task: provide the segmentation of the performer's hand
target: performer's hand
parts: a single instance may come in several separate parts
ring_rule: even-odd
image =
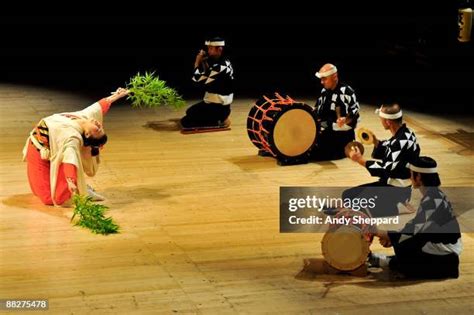
[[[391,247],[392,245],[390,239],[388,235],[388,232],[383,230],[378,230],[376,234],[376,235],[379,239],[380,244],[384,247]]]
[[[390,239],[382,239],[381,237],[380,242],[380,243],[382,246],[388,248],[386,247],[391,247],[392,245]]]
[[[205,51],[204,50],[200,50],[196,57],[195,62],[195,67],[199,67],[203,62],[207,60],[207,55]]]
[[[366,232],[369,234],[371,234],[375,236],[377,236],[377,234],[379,231],[378,227],[375,225],[368,225],[366,228]]]
[[[78,194],[78,189],[76,185],[72,179],[71,178],[67,178],[66,180],[67,182],[68,188],[72,195],[77,194]]]
[[[341,117],[339,118],[338,118],[336,122],[338,126],[338,127],[342,128],[345,125],[346,121],[346,117]]]
[[[121,98],[129,94],[130,92],[129,90],[121,87],[120,87],[114,92],[112,92],[112,95],[108,97],[107,96],[107,100],[111,103],[112,103]]]

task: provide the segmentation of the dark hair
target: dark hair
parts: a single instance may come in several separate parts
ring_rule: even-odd
[[[401,110],[400,105],[396,102],[392,103],[390,103],[386,105],[383,105],[383,109],[384,108],[386,113],[389,114],[393,114],[397,113]],[[395,119],[391,119],[389,120],[398,124],[402,124],[403,122],[403,115],[402,117]]]
[[[396,119],[390,120],[394,122],[395,122],[399,124],[402,124],[403,122],[403,116],[401,117]]]
[[[107,141],[107,135],[105,134],[101,137],[99,138],[87,137],[86,138],[84,134],[82,136],[84,144],[84,146],[90,146],[91,148],[91,154],[92,156],[96,156],[100,154],[99,153],[100,146],[104,145]]]
[[[441,185],[441,182],[438,173],[420,173],[415,171],[411,171],[413,172],[413,177],[416,177],[419,173],[421,176],[421,180],[423,184],[423,186],[432,187],[437,187]]]

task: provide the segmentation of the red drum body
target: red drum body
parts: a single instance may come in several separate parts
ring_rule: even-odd
[[[277,94],[275,98],[271,99],[264,96],[256,102],[249,112],[247,123],[248,136],[253,144],[260,150],[260,154],[272,156],[285,164],[299,164],[308,159],[310,150],[315,145],[317,134],[317,124],[313,114],[313,108],[306,104],[300,102],[296,102],[289,97],[283,97]]]

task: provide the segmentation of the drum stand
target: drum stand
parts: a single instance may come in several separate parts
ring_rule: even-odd
[[[344,274],[352,276],[360,277],[364,277],[367,276],[368,272],[367,268],[367,264],[364,264],[353,270],[347,271],[343,271],[330,266],[325,260],[324,263],[326,265],[325,269],[325,273],[330,274]]]
[[[309,163],[309,156],[302,156],[304,157],[296,158],[287,158],[289,159],[283,158],[276,158],[277,160],[277,164],[281,166],[287,166],[294,165],[305,164]],[[272,157],[274,156],[270,153],[264,150],[260,149],[258,152],[259,157],[260,156],[267,157]]]
[[[293,165],[306,164],[309,162],[309,158],[307,157],[300,157],[302,158],[294,159],[278,159],[277,163],[281,166],[286,166]]]

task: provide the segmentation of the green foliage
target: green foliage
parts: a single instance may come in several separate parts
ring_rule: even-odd
[[[153,73],[145,72],[145,76],[138,73],[133,77],[131,78],[129,83],[127,83],[127,88],[131,91],[127,99],[132,101],[132,107],[137,108],[145,107],[152,108],[164,105],[170,106],[176,109],[183,108],[186,104],[185,102],[175,89],[167,86],[165,81],[158,79],[160,78]]]
[[[73,199],[75,206],[74,213],[71,219],[71,223],[77,214],[79,218],[73,225],[84,227],[90,229],[93,233],[107,235],[107,234],[118,233],[119,226],[113,222],[111,217],[106,218],[104,215],[108,208],[107,206],[102,205],[98,204],[94,204],[91,197],[87,196],[81,196],[77,194],[73,197]]]

